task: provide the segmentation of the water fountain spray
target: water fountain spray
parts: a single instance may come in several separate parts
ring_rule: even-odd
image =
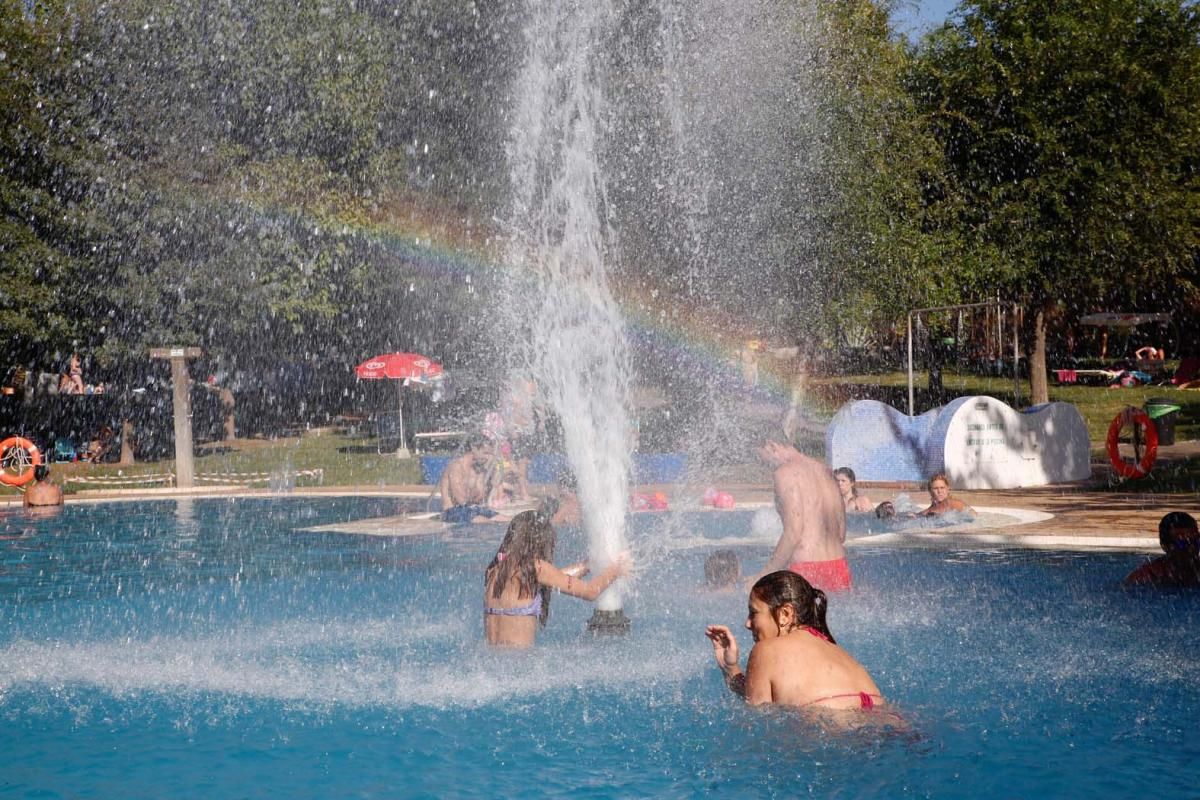
[[[561,420],[566,454],[575,472],[593,569],[602,569],[624,549],[631,449],[630,400],[631,363],[623,321],[608,282],[607,266],[612,234],[607,225],[605,180],[598,158],[606,120],[604,43],[611,34],[616,13],[609,2],[582,3],[561,1],[530,4],[525,32],[525,60],[516,80],[516,101],[508,146],[513,199],[509,261],[528,279],[509,294],[520,314],[524,359],[547,403]],[[588,628],[596,632],[621,632],[628,629],[617,582],[597,599],[597,610]]]

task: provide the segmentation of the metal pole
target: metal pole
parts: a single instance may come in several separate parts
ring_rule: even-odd
[[[397,380],[398,394],[398,409],[399,445],[395,455],[399,458],[409,458],[411,455],[406,445],[404,430],[403,415],[403,380]]]
[[[910,311],[907,318],[907,342],[908,364],[908,412],[910,417],[914,416],[915,402],[914,387],[913,364],[913,315]]]
[[[961,369],[962,353],[961,349],[963,336],[963,311],[960,309],[958,313],[957,324],[957,328],[955,342],[955,356],[956,366]]]
[[[1014,406],[1015,410],[1020,408],[1019,352],[1019,341],[1020,323],[1019,306],[1014,303],[1012,312],[1014,326],[1013,347]]]
[[[997,372],[998,375],[1002,374],[1002,361],[1004,342],[1003,326],[1004,312],[1003,307],[1000,302],[1000,296],[997,292],[996,303],[996,327],[995,352],[999,368]]]

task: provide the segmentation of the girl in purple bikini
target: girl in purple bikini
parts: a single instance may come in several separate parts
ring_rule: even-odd
[[[484,616],[485,637],[489,644],[510,647],[530,647],[534,643],[537,629],[544,626],[548,618],[551,589],[592,602],[618,578],[628,574],[630,566],[628,555],[623,553],[601,572],[590,580],[581,579],[589,571],[586,561],[561,569],[553,564],[556,533],[550,521],[552,514],[539,511],[525,511],[513,518],[497,553],[485,571]]]

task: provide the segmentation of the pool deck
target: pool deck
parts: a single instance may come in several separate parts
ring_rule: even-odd
[[[1062,485],[1020,489],[955,492],[956,496],[976,508],[1007,512],[1019,509],[1038,513],[1026,515],[1020,523],[987,529],[955,528],[860,537],[858,543],[887,544],[1003,545],[1063,549],[1113,549],[1152,552],[1158,550],[1157,524],[1162,515],[1173,510],[1195,510],[1196,494],[1150,494],[1130,492],[1097,491],[1087,486]],[[67,504],[180,497],[273,497],[279,494],[245,487],[203,487],[192,490],[162,489],[92,490],[70,495]],[[431,487],[420,485],[375,485],[296,489],[290,496],[397,496],[431,498]],[[352,530],[343,525],[341,531],[377,535],[429,534],[445,528],[439,521],[427,517],[423,519],[384,518],[362,521]],[[765,483],[722,484],[720,489],[732,493],[741,509],[771,505],[772,489]],[[926,498],[920,487],[912,484],[872,484],[861,481],[859,489],[878,502],[904,491],[918,504]],[[639,491],[666,491],[673,508],[696,507],[696,488],[677,485],[639,487]],[[0,504],[3,508],[19,505],[15,499]]]

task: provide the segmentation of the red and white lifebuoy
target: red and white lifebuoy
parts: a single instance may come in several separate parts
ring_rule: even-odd
[[[40,452],[36,445],[23,437],[13,436],[0,442],[0,483],[11,486],[23,486],[34,479],[34,468],[42,463]]]
[[[1129,478],[1140,478],[1146,476],[1152,468],[1156,458],[1158,443],[1157,431],[1150,417],[1141,409],[1134,407],[1127,407],[1115,417],[1109,427],[1106,448],[1115,471],[1121,476]],[[1121,430],[1127,426],[1133,426],[1136,440],[1136,428],[1140,426],[1143,430],[1144,449],[1139,460],[1131,461],[1124,459],[1119,452],[1119,442]]]

